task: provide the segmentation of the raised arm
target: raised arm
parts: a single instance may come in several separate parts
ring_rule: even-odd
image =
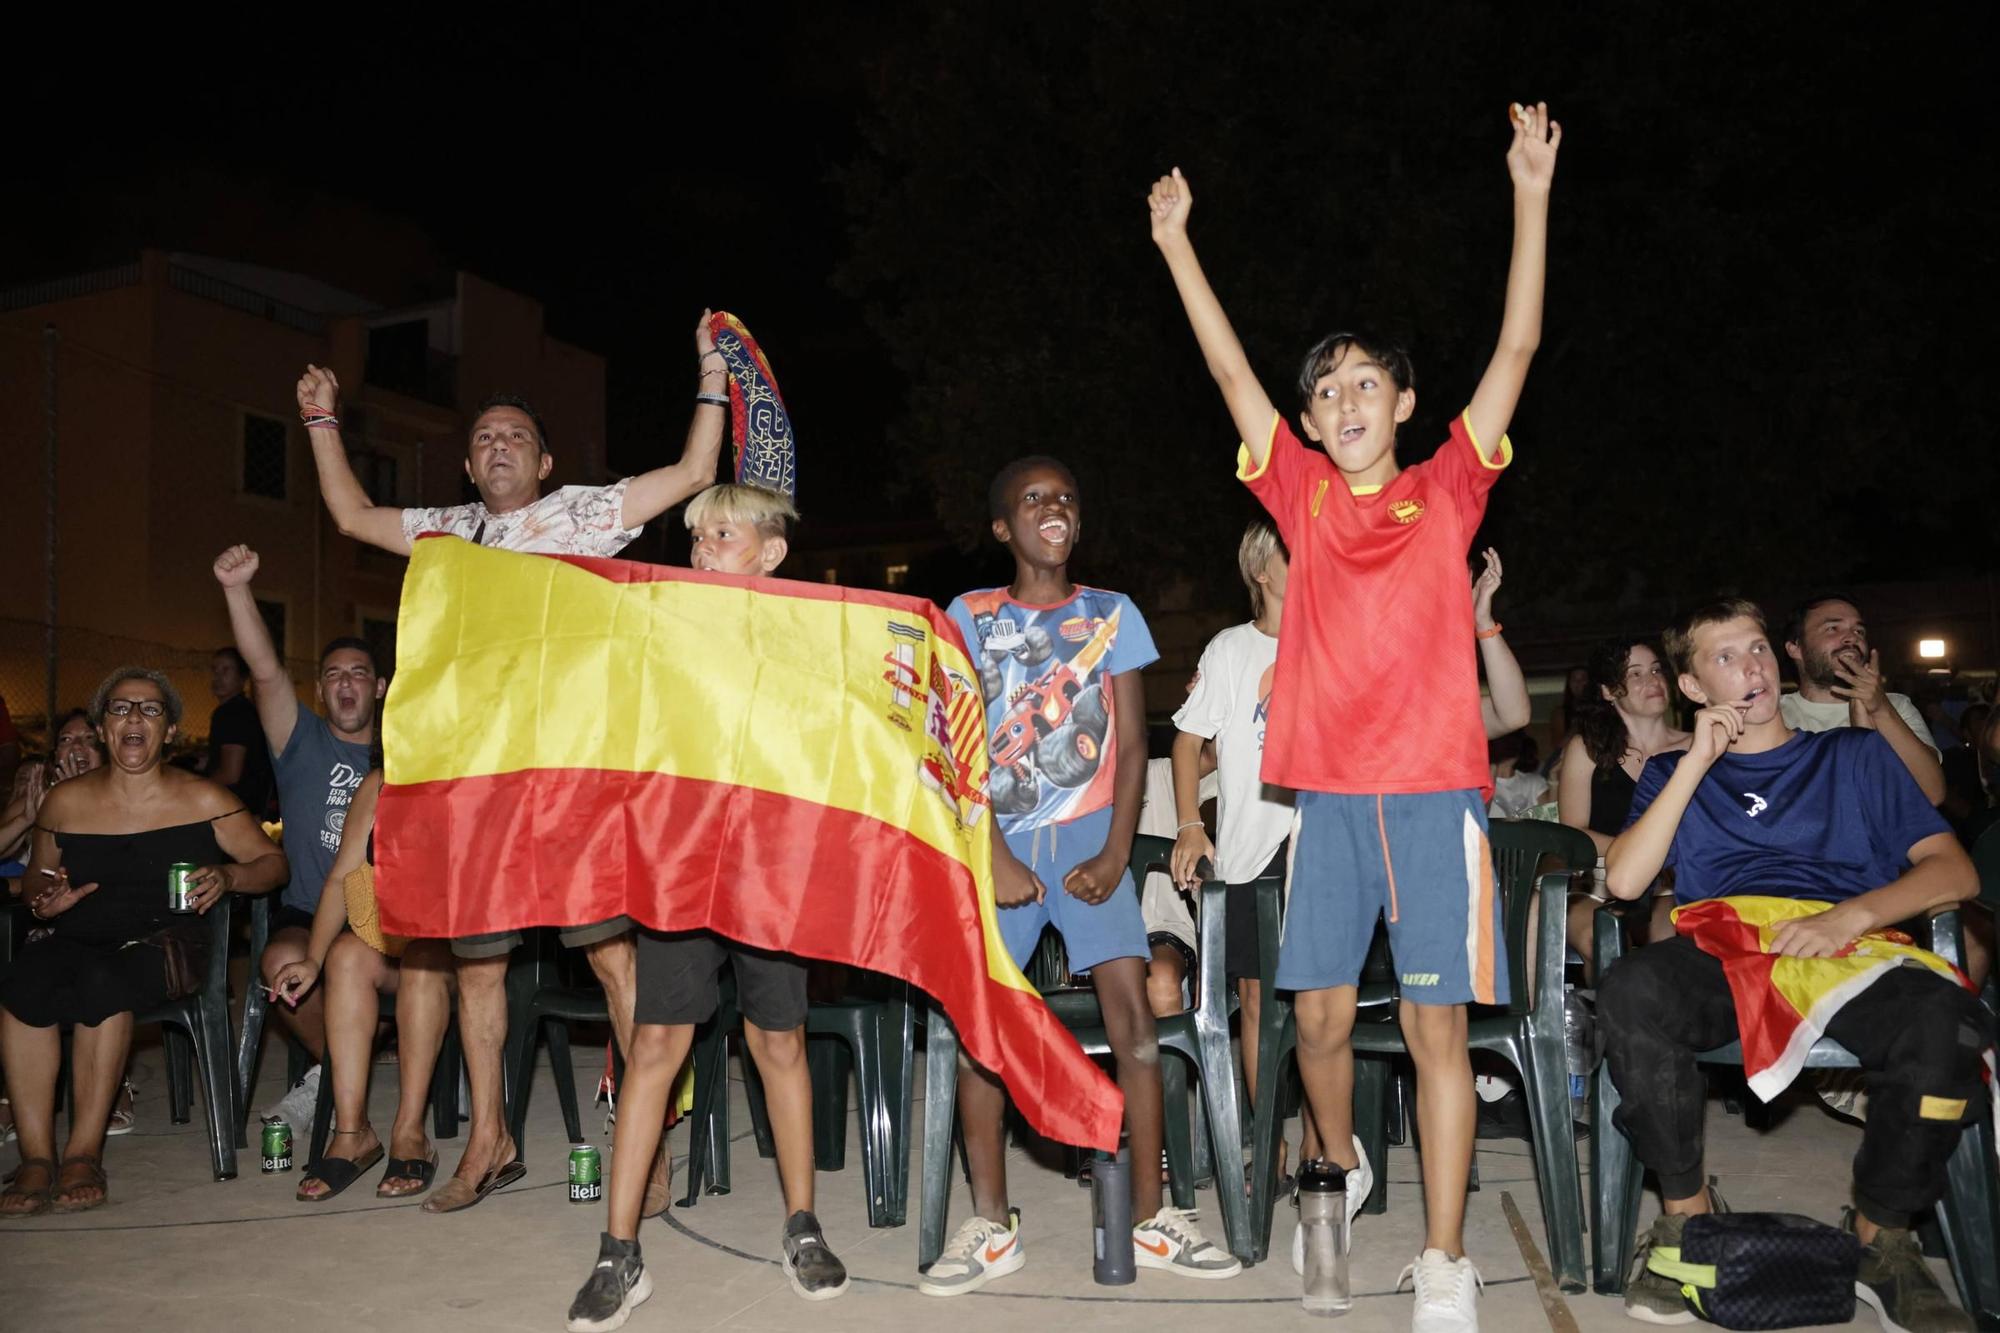
[[[713,484],[728,415],[726,404],[727,376],[721,353],[716,349],[710,328],[711,311],[704,309],[695,333],[700,375],[698,398],[679,461],[633,477],[624,494],[620,526],[630,529],[641,525]]]
[[[1148,199],[1152,237],[1166,261],[1211,374],[1220,388],[1238,434],[1249,450],[1253,466],[1261,470],[1268,454],[1275,408],[1252,371],[1246,355],[1196,257],[1186,229],[1192,202],[1191,188],[1177,167],[1171,173],[1154,183]]]
[[[1489,547],[1483,552],[1485,568],[1473,583],[1475,629],[1489,694],[1481,700],[1481,712],[1485,735],[1490,739],[1509,734],[1528,725],[1531,718],[1531,705],[1525,679],[1516,657],[1501,635],[1501,626],[1493,617],[1492,600],[1502,581],[1502,566],[1497,550]]]
[[[341,534],[401,555],[410,554],[410,544],[402,529],[402,509],[376,505],[353,474],[339,429],[337,415],[339,386],[332,370],[309,364],[297,385],[297,398],[312,449],[323,499]]]
[[[1489,459],[1495,457],[1510,423],[1541,336],[1545,275],[1548,203],[1561,132],[1543,104],[1510,108],[1514,136],[1506,158],[1514,189],[1513,238],[1502,325],[1496,350],[1467,408],[1469,425],[1480,449]]]
[[[296,725],[298,713],[297,694],[270,637],[269,630],[255,604],[250,585],[259,567],[259,556],[246,545],[237,545],[226,550],[214,561],[213,572],[223,589],[236,648],[248,666],[254,687],[254,703],[273,757],[283,753]]]

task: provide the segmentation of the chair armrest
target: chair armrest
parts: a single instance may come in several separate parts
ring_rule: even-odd
[[[1930,951],[1937,954],[1961,972],[1965,970],[1965,948],[1963,940],[1962,916],[1958,909],[1952,908],[1929,916],[1928,921],[1930,938],[1928,944]]]
[[[1607,903],[1600,906],[1593,914],[1593,946],[1595,975],[1601,978],[1608,967],[1622,957],[1625,947],[1621,920],[1612,909],[1613,904]]]
[[[1196,997],[1196,1010],[1215,1013],[1226,1023],[1229,991],[1226,978],[1227,885],[1217,880],[1206,880],[1200,887],[1198,902],[1198,955],[1199,987]]]

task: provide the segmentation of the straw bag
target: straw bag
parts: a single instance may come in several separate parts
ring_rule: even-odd
[[[400,958],[408,942],[406,937],[385,934],[381,925],[375,894],[374,867],[364,864],[347,874],[343,884],[348,920],[351,929],[364,943],[391,958]]]

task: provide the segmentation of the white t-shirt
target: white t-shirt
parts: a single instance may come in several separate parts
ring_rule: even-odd
[[[1780,698],[1780,713],[1784,722],[1793,729],[1810,732],[1820,732],[1849,726],[1851,716],[1849,702],[1838,699],[1825,703],[1811,702],[1798,692],[1786,692]],[[1924,720],[1907,695],[1891,692],[1887,696],[1891,705],[1919,740],[1938,754],[1938,749]]]
[[[1191,950],[1197,947],[1197,924],[1187,896],[1177,889],[1168,873],[1153,870],[1140,888],[1142,915],[1148,935],[1163,933],[1175,936]],[[1174,840],[1178,824],[1170,758],[1155,758],[1148,761],[1140,816],[1135,832]],[[1199,779],[1198,801],[1204,803],[1217,797],[1217,776],[1213,772]]]
[[[413,541],[426,532],[448,533],[493,548],[532,553],[614,557],[643,530],[622,528],[622,504],[630,477],[602,487],[567,486],[540,497],[529,505],[502,515],[491,514],[481,502],[438,508],[409,508],[402,510],[402,529],[407,540]]]
[[[1254,623],[1245,623],[1220,631],[1203,650],[1193,688],[1173,719],[1176,728],[1216,741],[1219,785],[1216,873],[1226,884],[1248,883],[1261,874],[1291,832],[1294,814],[1292,792],[1263,784],[1261,773],[1266,724],[1279,640],[1259,630]]]

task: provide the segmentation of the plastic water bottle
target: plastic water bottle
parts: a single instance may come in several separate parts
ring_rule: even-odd
[[[1589,1079],[1594,1063],[1595,1048],[1594,1017],[1590,1007],[1582,992],[1572,988],[1564,992],[1564,1029],[1566,1060],[1573,1119],[1581,1123],[1588,1120]]]
[[[1094,1243],[1094,1280],[1101,1285],[1128,1285],[1136,1280],[1130,1186],[1131,1161],[1129,1148],[1122,1141],[1117,1154],[1097,1153],[1092,1164],[1092,1204]]]
[[[1301,1305],[1310,1313],[1327,1316],[1342,1314],[1352,1307],[1348,1267],[1350,1240],[1347,1218],[1345,1170],[1320,1158],[1304,1164],[1297,1178],[1299,1221],[1303,1234],[1304,1268]]]

